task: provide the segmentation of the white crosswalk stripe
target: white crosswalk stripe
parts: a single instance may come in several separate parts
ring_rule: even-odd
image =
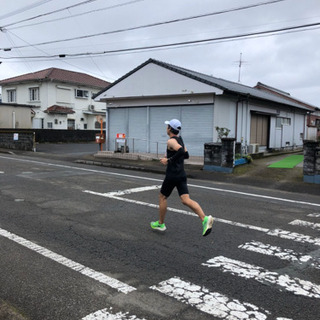
[[[144,318],[142,319],[135,316],[136,315],[130,315],[127,311],[126,313],[120,312],[114,314],[113,312],[112,314],[112,308],[107,308],[100,310],[88,315],[81,319],[82,320],[147,320]]]
[[[280,289],[284,289],[297,295],[305,296],[311,298],[316,298],[320,299],[320,286],[304,280],[297,278],[292,278],[285,274],[278,274],[278,273],[269,271],[261,267],[225,257],[223,256],[218,256],[207,261],[207,263],[203,263],[202,266],[213,267],[218,268],[224,272],[244,278],[249,279],[253,279],[261,283],[270,283],[274,285]]]
[[[320,218],[320,213],[313,213],[311,214],[306,215],[309,217]]]
[[[320,257],[314,257],[311,255],[305,255],[301,253],[298,253],[293,250],[289,249],[284,249],[280,247],[269,244],[265,244],[261,242],[257,241],[253,241],[240,245],[238,248],[262,254],[276,257],[282,260],[286,260],[292,262],[300,264],[300,265],[308,263],[308,266],[318,269],[320,269]]]
[[[308,227],[312,229],[319,230],[320,232],[320,223],[314,223],[307,221],[299,220],[296,220],[292,221],[288,224],[293,225],[305,227]]]
[[[243,319],[252,319],[263,320],[267,318],[270,312],[262,309],[250,303],[242,302],[242,304],[239,300],[231,299],[221,293],[215,292],[211,292],[206,288],[183,280],[178,277],[174,277],[162,282],[155,286],[152,286],[151,289],[158,291],[186,304],[193,306],[199,310],[206,313],[222,319],[238,320]]]

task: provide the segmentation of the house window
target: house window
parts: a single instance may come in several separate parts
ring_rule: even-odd
[[[48,129],[52,129],[53,127],[53,123],[51,122],[47,122],[47,127]]]
[[[89,96],[89,92],[88,90],[76,89],[75,90],[75,97],[78,98],[86,98],[86,100]]]
[[[16,103],[16,91],[15,89],[13,90],[7,90],[8,98],[8,102],[11,103],[9,102],[13,103]]]
[[[290,126],[291,124],[291,118],[278,117],[277,119],[276,117],[276,127],[279,128],[282,126]]]
[[[39,92],[39,88],[37,87],[33,88],[29,88],[29,97],[30,101],[39,101],[40,99]]]
[[[58,125],[58,119],[55,119],[54,121],[55,125]]]

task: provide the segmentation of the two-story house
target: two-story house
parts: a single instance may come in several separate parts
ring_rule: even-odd
[[[2,103],[31,105],[35,106],[32,120],[32,128],[55,129],[87,129],[91,130],[100,128],[102,118],[105,123],[105,104],[93,100],[92,96],[104,88],[109,86],[110,83],[101,79],[82,73],[55,68],[47,69],[10,78],[0,81],[0,86],[2,86]]]

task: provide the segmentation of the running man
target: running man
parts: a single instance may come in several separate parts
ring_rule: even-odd
[[[203,229],[202,235],[206,236],[211,232],[214,219],[212,216],[206,216],[199,204],[195,201],[190,199],[187,183],[187,179],[184,167],[184,159],[189,159],[189,154],[182,139],[179,135],[181,128],[181,122],[175,118],[169,121],[165,121],[167,128],[167,134],[169,138],[167,142],[167,153],[165,158],[161,158],[160,161],[163,165],[167,165],[165,178],[160,191],[159,200],[159,220],[151,223],[151,228],[161,231],[165,231],[166,227],[164,222],[167,209],[167,199],[171,194],[174,188],[176,187],[182,203],[187,206],[197,214],[201,220]]]

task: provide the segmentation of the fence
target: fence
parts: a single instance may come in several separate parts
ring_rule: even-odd
[[[166,142],[152,141],[147,139],[131,138],[128,138],[124,139],[120,139],[120,142],[117,142],[117,139],[112,139],[111,142],[110,150],[114,150],[117,152],[144,153],[149,153],[156,154],[157,156],[165,154],[166,150]]]

